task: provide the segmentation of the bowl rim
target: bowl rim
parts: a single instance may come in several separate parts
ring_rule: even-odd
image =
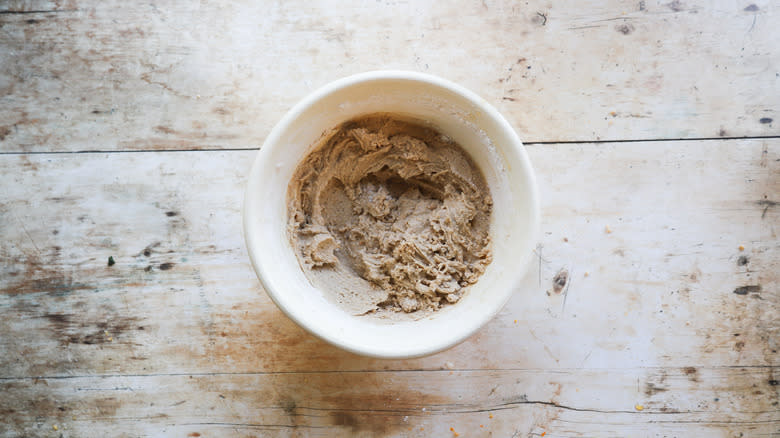
[[[525,148],[516,131],[496,108],[474,92],[449,80],[429,74],[414,71],[396,70],[377,70],[355,74],[341,78],[324,85],[310,93],[296,103],[276,124],[265,139],[254,160],[247,181],[242,209],[243,233],[247,252],[256,275],[266,293],[283,313],[299,326],[316,337],[342,349],[359,355],[383,359],[400,359],[427,356],[450,348],[464,341],[481,329],[502,310],[517,288],[522,276],[516,274],[509,289],[489,312],[477,321],[474,328],[456,337],[446,339],[437,345],[424,349],[396,354],[389,353],[369,348],[361,349],[343,342],[331,333],[322,333],[278,299],[277,292],[266,279],[268,274],[264,266],[260,264],[255,254],[259,250],[255,243],[255,227],[252,221],[252,212],[247,207],[254,192],[252,183],[260,178],[264,162],[268,160],[271,153],[271,149],[299,116],[318,101],[343,89],[367,82],[391,80],[401,80],[420,83],[438,87],[465,98],[496,123],[511,141],[502,147],[516,150],[528,188],[525,189],[529,198],[529,237],[531,241],[538,241],[540,229],[540,201],[536,176]]]

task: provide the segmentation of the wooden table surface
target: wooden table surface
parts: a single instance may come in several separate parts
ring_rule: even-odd
[[[393,0],[337,1],[5,1],[0,9],[0,436],[100,437],[318,436],[557,437],[780,437],[780,283],[780,4],[767,0],[504,1],[446,2]],[[507,307],[475,336],[446,352],[414,360],[377,360],[348,354],[306,333],[277,310],[256,279],[243,244],[240,213],[246,177],[260,144],[285,111],[315,88],[352,73],[387,68],[431,72],[469,87],[499,109],[518,131],[535,166],[541,190],[543,230],[533,263]]]

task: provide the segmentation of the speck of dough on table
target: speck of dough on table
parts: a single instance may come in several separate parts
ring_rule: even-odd
[[[456,304],[492,260],[489,231],[492,208],[492,198],[483,174],[461,147],[445,136],[419,122],[388,114],[374,114],[345,122],[324,134],[297,167],[288,188],[288,236],[306,277],[332,301],[353,315],[375,315],[385,319],[419,317],[448,305]]]

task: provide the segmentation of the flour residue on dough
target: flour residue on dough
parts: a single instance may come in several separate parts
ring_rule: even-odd
[[[423,314],[458,302],[470,285],[475,283],[491,260],[489,229],[492,201],[484,176],[460,146],[434,130],[412,121],[387,114],[375,114],[346,122],[325,135],[297,167],[288,189],[289,237],[306,277],[330,299],[352,314]]]

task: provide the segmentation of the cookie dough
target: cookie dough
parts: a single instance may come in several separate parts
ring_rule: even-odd
[[[489,225],[492,208],[492,198],[483,175],[461,147],[436,131],[417,122],[387,114],[377,114],[349,121],[325,134],[298,166],[288,188],[288,234],[303,271],[311,283],[352,314],[423,314],[457,302],[471,284],[475,283],[491,260]]]

